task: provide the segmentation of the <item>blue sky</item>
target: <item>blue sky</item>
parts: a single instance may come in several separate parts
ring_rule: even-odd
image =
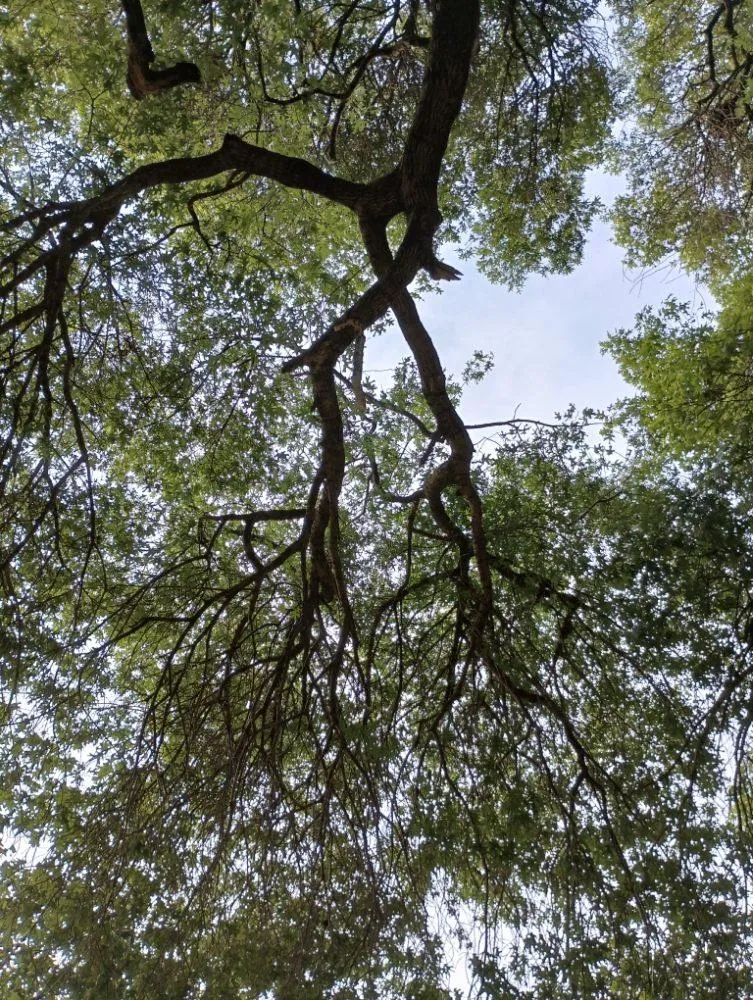
[[[495,355],[495,367],[481,384],[468,387],[460,412],[468,424],[520,416],[548,420],[569,406],[603,408],[628,392],[611,358],[601,355],[600,342],[613,330],[633,327],[635,314],[648,304],[657,304],[670,295],[702,305],[712,304],[689,277],[669,268],[645,275],[625,272],[621,250],[612,243],[609,225],[600,222],[592,230],[582,264],[570,275],[530,278],[519,293],[492,285],[466,261],[458,261],[448,254],[442,255],[465,272],[461,281],[444,284],[440,294],[427,295],[418,307],[448,372],[459,376],[475,348]],[[379,374],[409,353],[397,328],[369,344],[364,369],[381,381]],[[588,188],[608,203],[621,188],[620,178],[594,174]]]

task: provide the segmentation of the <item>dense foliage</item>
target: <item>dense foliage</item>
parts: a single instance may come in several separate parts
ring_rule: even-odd
[[[753,991],[753,944],[748,911],[753,824],[749,732],[753,719],[753,582],[751,225],[753,13],[749,0],[657,4],[646,0],[216,0],[0,4],[0,590],[0,823],[2,827],[0,938],[5,998],[452,998],[452,949],[463,955],[471,997],[740,998]],[[464,385],[446,375],[414,295],[461,274],[437,255],[451,240],[492,279],[519,286],[530,273],[566,272],[578,263],[597,203],[584,192],[588,169],[609,164],[627,172],[630,189],[614,210],[616,231],[634,264],[680,263],[702,273],[721,308],[702,317],[672,300],[608,343],[635,392],[594,435],[589,412],[548,426],[500,417],[493,445],[477,448],[457,409]],[[380,335],[405,338],[407,358],[383,385],[369,381],[364,365]],[[488,360],[477,355],[465,377],[482,377]]]

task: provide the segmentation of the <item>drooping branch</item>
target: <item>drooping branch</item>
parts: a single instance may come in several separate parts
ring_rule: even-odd
[[[433,343],[420,318],[414,302],[407,290],[403,289],[394,299],[391,306],[404,337],[413,354],[420,375],[423,394],[434,416],[437,426],[437,436],[450,446],[450,457],[425,477],[423,491],[437,525],[457,546],[460,554],[459,577],[464,586],[468,584],[468,570],[471,557],[475,556],[482,586],[482,599],[477,603],[478,617],[473,630],[476,636],[485,623],[491,604],[492,585],[481,512],[481,502],[470,476],[473,446],[467,430],[448,394],[440,360]],[[384,227],[377,222],[362,219],[362,233],[373,266],[377,274],[388,272],[392,259]],[[471,512],[471,539],[457,526],[447,511],[441,494],[449,487],[455,487],[468,504]]]
[[[385,884],[416,885],[415,913],[425,913],[427,876],[447,855],[434,852],[433,826],[468,863],[457,880],[466,893],[478,874],[479,898],[490,899],[488,869],[503,881],[498,912],[509,914],[507,886],[534,869],[520,855],[537,835],[562,845],[563,858],[577,840],[576,802],[583,798],[584,847],[603,859],[605,829],[628,880],[621,882],[637,897],[610,808],[621,792],[611,775],[629,772],[602,719],[616,702],[600,697],[600,685],[620,690],[623,627],[632,611],[620,582],[606,585],[580,565],[580,544],[600,554],[602,519],[575,530],[592,485],[585,474],[565,501],[550,487],[561,466],[547,463],[542,488],[514,447],[506,453],[515,470],[488,499],[486,524],[472,468],[473,445],[409,286],[421,269],[436,279],[453,280],[458,272],[435,258],[440,171],[472,57],[475,5],[466,0],[437,0],[429,72],[418,112],[396,169],[367,184],[343,181],[306,161],[270,152],[229,135],[216,153],[146,165],[92,199],[27,211],[5,226],[15,242],[6,259],[8,358],[8,470],[34,468],[11,492],[31,494],[19,531],[13,494],[0,527],[13,544],[0,555],[0,586],[9,562],[39,538],[43,556],[56,571],[55,533],[60,563],[82,536],[66,541],[67,524],[80,519],[87,451],[95,463],[111,448],[119,464],[94,471],[124,477],[103,500],[90,545],[104,537],[103,573],[86,575],[92,602],[80,659],[101,653],[103,699],[106,740],[118,737],[116,783],[131,790],[125,826],[108,821],[102,842],[130,868],[162,821],[193,874],[212,879],[224,854],[235,852],[226,885],[253,897],[251,931],[289,897],[286,919],[320,927],[322,894],[306,880],[313,867],[337,887],[330,910],[380,920]],[[110,314],[96,265],[73,266],[130,201],[156,185],[207,181],[186,193],[185,207],[202,237],[193,202],[263,178],[344,206],[357,216],[375,280],[311,347],[288,362],[312,401],[319,442],[312,441],[308,407],[293,384],[274,386],[269,397],[252,398],[276,363],[272,352],[290,340],[297,313],[267,354],[238,302],[256,289],[252,275],[218,269],[208,293],[228,291],[227,301],[194,302],[191,285],[173,306],[166,283],[185,272],[184,245],[157,261],[156,274],[129,300],[139,275],[112,268],[127,304]],[[363,390],[364,331],[391,310],[416,363],[421,393],[408,372],[388,401]],[[161,351],[145,375],[160,394],[167,377],[181,382],[140,411],[144,379],[122,384],[127,391],[98,396],[101,384],[120,377],[120,316],[132,331]],[[255,854],[275,869],[275,846],[305,874],[289,894],[275,872],[267,911],[264,878],[236,861]],[[131,412],[148,417],[125,449],[117,407]],[[375,893],[367,906],[343,902],[343,890],[361,884],[363,869]],[[405,213],[409,231],[398,247],[389,246],[388,220]],[[67,596],[41,611],[53,628],[66,625]],[[45,678],[54,656],[40,650],[41,697],[56,689]],[[118,339],[112,365],[96,366],[107,353],[108,323]],[[387,860],[385,878],[362,862],[382,850]],[[276,436],[278,407],[301,422]],[[363,854],[342,876],[336,863],[360,846]],[[346,412],[338,383],[353,391],[358,412]],[[143,726],[128,743],[128,725],[142,705]],[[74,281],[80,291],[79,316],[66,301]],[[270,366],[246,379],[249,355]],[[338,371],[353,348],[352,382]],[[648,670],[665,666],[642,644]],[[34,552],[21,568],[31,591]],[[155,457],[135,454],[144,441],[155,442]],[[298,983],[290,983],[268,991],[292,996]],[[176,904],[176,927],[192,907]],[[364,439],[349,440],[348,417]],[[391,411],[382,426],[375,415],[378,406]],[[129,833],[145,831],[133,852]],[[560,555],[571,538],[575,559]],[[204,381],[203,365],[221,370]],[[238,423],[224,419],[237,403]],[[152,312],[152,291],[165,298]],[[385,501],[395,512],[380,520]],[[45,446],[51,429],[57,452]]]

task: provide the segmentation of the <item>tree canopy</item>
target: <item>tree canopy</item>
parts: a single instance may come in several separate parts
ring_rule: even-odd
[[[748,909],[753,823],[750,729],[753,722],[753,494],[751,490],[751,176],[753,13],[747,0],[655,4],[644,0],[149,0],[7,2],[0,6],[0,775],[0,943],[7,998],[453,999],[452,949],[467,961],[470,997],[700,998],[746,996],[753,988],[753,944]],[[571,271],[600,205],[584,187],[589,169],[624,170],[629,188],[614,210],[615,232],[635,265],[676,261],[702,275],[720,306],[704,316],[673,300],[606,344],[636,391],[606,417],[570,412],[553,425],[501,416],[484,448],[458,413],[464,381],[482,378],[491,361],[475,350],[462,378],[448,373],[421,315],[420,295],[463,275],[442,259],[451,244],[490,278],[519,288],[529,274]],[[382,384],[369,379],[367,362],[384,336],[404,338],[406,358]]]

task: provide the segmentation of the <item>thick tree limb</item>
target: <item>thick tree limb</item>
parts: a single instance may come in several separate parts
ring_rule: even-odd
[[[270,151],[250,144],[234,135],[226,135],[220,149],[204,156],[174,158],[142,166],[95,197],[63,206],[53,203],[39,211],[33,234],[0,261],[0,272],[12,270],[12,277],[0,286],[0,296],[7,295],[64,254],[72,257],[99,238],[124,205],[145,191],[166,184],[178,185],[211,178],[225,172],[235,170],[277,181],[288,187],[313,193],[354,209],[381,199],[393,210],[398,203],[396,178],[384,178],[371,185],[347,181],[329,174],[305,160]],[[49,249],[42,251],[24,267],[13,268],[42,238],[58,230],[61,238]],[[29,213],[4,223],[3,229],[10,231],[25,224]],[[6,330],[29,318],[31,314],[28,309],[3,325]]]
[[[147,31],[142,6],[140,0],[120,0],[126,16],[126,25],[128,44],[127,83],[132,96],[138,100],[155,93],[188,83],[199,83],[201,79],[200,71],[194,63],[186,62],[179,62],[170,67],[160,70],[155,70],[150,66],[156,59]]]

